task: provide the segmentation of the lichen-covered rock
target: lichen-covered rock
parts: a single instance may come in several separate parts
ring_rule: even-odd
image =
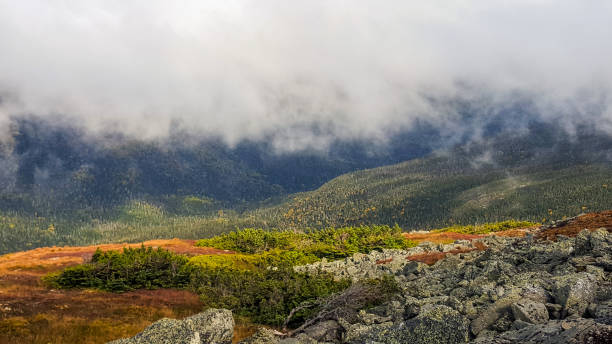
[[[483,267],[482,274],[492,281],[497,281],[503,276],[507,276],[515,274],[515,267],[508,263],[502,261],[496,260],[492,260],[485,263]]]
[[[576,254],[580,255],[589,254],[595,256],[595,257],[602,256],[609,253],[609,248],[612,243],[612,236],[605,228],[601,228],[594,231],[584,230],[577,235],[575,239],[575,248]]]
[[[275,344],[279,343],[280,339],[275,330],[262,327],[258,329],[258,331],[252,336],[238,343],[240,344]]]
[[[305,329],[303,332],[308,337],[321,342],[332,342],[338,340],[340,336],[340,327],[337,321],[333,320],[325,320],[318,323]]]
[[[552,321],[542,324],[528,326],[517,330],[509,331],[491,336],[477,338],[471,343],[478,344],[555,344],[609,343],[612,333],[612,326],[599,323],[591,319],[578,318],[575,320]]]
[[[547,322],[549,319],[549,315],[545,305],[541,303],[530,301],[519,301],[511,304],[511,308],[514,318],[514,319],[523,321],[528,323],[535,324],[539,324]]]
[[[405,343],[459,343],[471,340],[483,344],[546,343],[608,343],[612,337],[611,322],[612,304],[612,235],[603,229],[583,232],[576,238],[558,236],[556,241],[541,241],[534,238],[504,238],[489,236],[477,240],[488,248],[484,251],[476,249],[468,253],[452,254],[430,266],[409,260],[405,257],[417,254],[434,255],[457,247],[475,248],[474,242],[463,241],[445,245],[425,243],[405,251],[393,250],[356,255],[343,261],[318,263],[296,268],[306,272],[322,270],[353,279],[389,275],[394,277],[402,291],[394,300],[372,308],[352,318],[341,318],[314,326],[291,338],[283,338],[278,344],[297,344],[323,342],[384,344]]]
[[[521,299],[520,295],[516,294],[511,294],[497,301],[485,310],[482,314],[472,321],[470,327],[471,331],[474,335],[478,335],[482,331],[488,328],[492,325],[503,315],[509,311],[510,305],[517,301]]]
[[[122,339],[108,343],[117,344],[228,344],[232,343],[234,323],[231,311],[223,309],[209,309],[209,310],[181,320],[169,319],[162,319],[147,327],[144,331],[133,337],[128,339]]]
[[[609,325],[612,325],[612,300],[610,300],[600,304],[595,307],[594,316],[597,320],[603,323],[605,323]]]
[[[429,307],[423,307],[420,314],[416,317],[407,321],[406,325],[413,338],[405,342],[407,343],[460,343],[469,341],[469,321],[463,316],[448,306],[437,305]]]
[[[372,338],[379,334],[381,337],[385,333],[391,332],[394,327],[394,323],[391,322],[381,323],[382,324],[366,325],[361,323],[351,324],[343,324],[345,331],[342,342],[345,343],[363,343],[369,340],[374,344],[375,340],[370,338]],[[381,343],[385,343],[384,341]]]
[[[587,308],[588,304],[592,302],[595,296],[597,289],[597,279],[594,275],[587,273],[577,273],[555,278],[553,293],[556,302],[564,307],[562,316],[570,315],[574,315],[582,316]]]
[[[358,343],[421,344],[438,343],[436,344],[467,343],[469,340],[469,321],[463,316],[448,306],[438,305],[433,306],[424,307],[419,315],[405,322],[392,325],[388,323],[371,326],[359,336],[351,338],[348,342],[357,344]]]

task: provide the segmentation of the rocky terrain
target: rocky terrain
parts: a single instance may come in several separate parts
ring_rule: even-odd
[[[340,278],[349,277],[355,281],[384,276],[393,276],[401,290],[387,303],[353,313],[349,312],[351,298],[346,296],[344,304],[335,304],[333,311],[324,310],[308,325],[284,334],[270,329],[263,329],[241,343],[356,343],[464,343],[495,344],[526,343],[612,343],[612,234],[605,228],[577,231],[579,219],[571,219],[549,226],[540,228],[522,237],[487,236],[471,240],[458,240],[452,244],[423,243],[407,251],[393,250],[355,255],[342,261],[322,262],[295,268],[312,274],[321,271],[331,272]],[[196,341],[193,329],[189,335],[189,341],[173,341],[173,343],[210,343],[204,340]],[[119,341],[115,343],[142,343],[136,337],[131,341]],[[147,330],[166,327],[156,323]],[[567,230],[571,224],[575,230]]]
[[[408,251],[387,251],[355,256],[345,261],[314,264],[300,269],[313,272],[320,269],[356,279],[392,274],[403,291],[393,301],[360,313],[357,321],[331,317],[302,331],[295,337],[300,342],[386,343],[459,343],[468,342],[494,344],[519,343],[612,343],[612,235],[604,228],[594,231],[584,230],[574,238],[558,235],[555,242],[539,241],[532,235],[522,238],[490,236],[470,242],[459,241],[452,245],[434,245],[426,243]],[[447,255],[431,266],[411,259],[415,257],[422,258],[442,251],[458,253]]]
[[[147,327],[144,331],[133,337],[128,339],[122,339],[110,342],[109,344],[142,344],[157,343],[180,344],[197,344],[201,343],[214,344],[218,344],[231,343],[234,333],[234,322],[231,311],[222,309],[211,309],[182,320],[169,319],[165,318],[158,321]]]

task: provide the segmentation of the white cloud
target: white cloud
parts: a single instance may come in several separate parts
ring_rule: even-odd
[[[128,1],[22,1],[0,0],[0,93],[15,95],[3,101],[0,122],[9,114],[32,113],[40,115],[66,114],[95,130],[110,127],[143,137],[163,136],[174,119],[195,132],[220,134],[232,143],[244,137],[257,138],[269,132],[283,131],[287,147],[308,145],[318,140],[303,131],[312,126],[325,128],[326,137],[377,137],[386,131],[411,124],[415,119],[446,123],[453,120],[453,109],[433,104],[427,99],[477,98],[486,93],[491,108],[519,93],[535,98],[544,119],[566,121],[570,127],[577,122],[595,121],[611,129],[610,94],[612,87],[612,25],[612,4],[608,1],[509,1],[491,0],[459,1],[314,1]]]

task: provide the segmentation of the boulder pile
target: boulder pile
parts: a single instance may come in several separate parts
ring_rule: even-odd
[[[170,319],[164,318],[152,324],[139,334],[129,339],[122,339],[110,342],[107,344],[231,344],[233,338],[234,322],[231,311],[223,309],[210,309],[196,315],[180,320]]]
[[[612,235],[605,227],[595,230],[583,230],[574,237],[557,235],[553,241],[532,235],[523,238],[488,236],[471,241],[462,240],[449,245],[423,244],[408,250],[385,250],[368,254],[358,254],[341,261],[324,261],[294,268],[301,272],[315,274],[322,271],[333,274],[338,278],[349,278],[355,281],[392,275],[401,291],[383,304],[358,311],[348,318],[342,310],[329,312],[297,330],[284,335],[276,331],[263,328],[253,336],[240,343],[257,344],[264,343],[285,344],[347,343],[356,344],[405,343],[410,344],[453,343],[498,344],[529,343],[612,343]],[[212,309],[181,321],[166,319],[158,321],[133,338],[118,340],[112,344],[175,343],[195,344],[202,343],[231,343],[234,323],[230,311]],[[350,308],[351,297],[345,297],[346,303],[338,306]],[[343,293],[360,290],[352,287]],[[435,260],[421,259],[436,256]]]
[[[330,319],[305,329],[291,338],[275,339],[277,343],[464,343],[499,344],[522,343],[612,343],[612,235],[604,228],[593,231],[584,230],[574,238],[558,236],[556,241],[536,240],[530,235],[524,238],[487,237],[471,242],[457,242],[452,245],[435,245],[427,244],[405,251],[388,250],[367,255],[358,254],[343,261],[317,263],[297,269],[311,273],[321,270],[333,273],[339,277],[357,280],[392,274],[402,290],[391,302],[361,312],[358,319]],[[413,255],[445,251],[464,252],[451,254],[431,265],[409,260]],[[472,249],[485,246],[484,250]]]

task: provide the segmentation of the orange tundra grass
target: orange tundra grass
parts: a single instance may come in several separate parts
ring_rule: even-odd
[[[0,256],[0,344],[7,344],[97,344],[124,337],[133,336],[155,321],[163,317],[182,318],[200,312],[204,306],[197,295],[188,291],[168,289],[152,290],[139,290],[118,294],[88,290],[52,290],[43,286],[40,280],[42,276],[69,266],[80,264],[89,260],[97,248],[104,250],[119,250],[125,247],[140,247],[142,243],[136,244],[117,244],[77,247],[52,247],[42,248]],[[194,241],[173,239],[171,240],[156,240],[144,242],[145,246],[162,247],[174,252],[188,255],[207,254],[229,254],[233,252],[194,246]],[[254,330],[251,325],[237,321],[236,332],[236,340],[252,334]]]

